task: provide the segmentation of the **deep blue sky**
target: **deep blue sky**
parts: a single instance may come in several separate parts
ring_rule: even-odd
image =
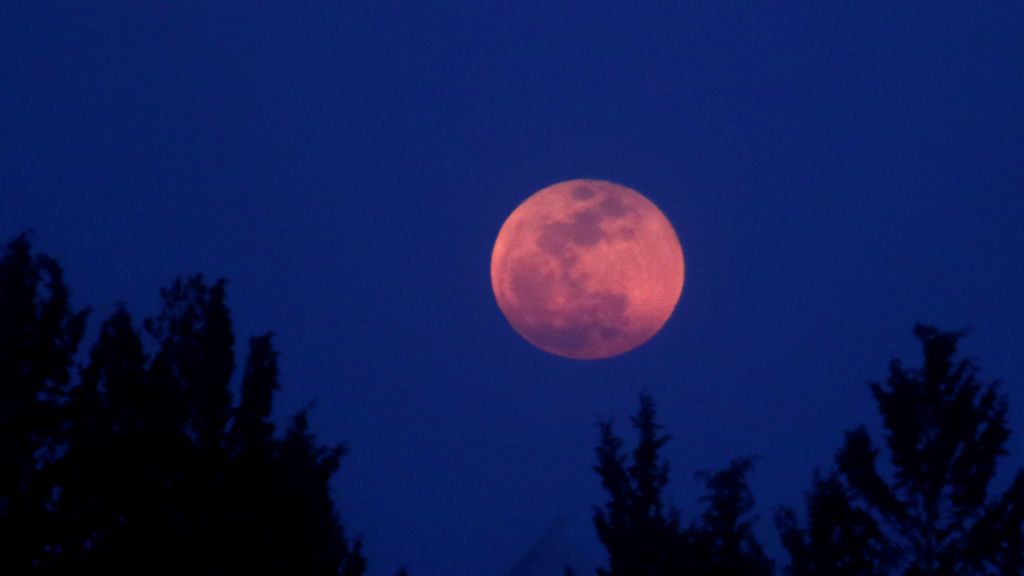
[[[689,519],[696,510],[693,471],[725,465],[734,455],[760,455],[754,480],[766,543],[778,548],[769,520],[775,506],[799,503],[816,467],[826,467],[846,428],[877,421],[865,381],[884,378],[890,357],[919,361],[911,328],[918,319],[945,328],[975,327],[964,348],[988,376],[1004,379],[1014,428],[1009,468],[1024,459],[1024,4],[916,2],[418,2],[337,0],[330,2],[49,2],[12,0],[0,6],[0,237],[32,228],[39,248],[62,260],[77,303],[96,307],[92,327],[121,299],[140,317],[156,311],[158,289],[180,272],[227,277],[239,337],[275,329],[283,356],[281,417],[315,399],[314,425],[325,441],[346,441],[352,449],[334,486],[349,531],[364,534],[373,576],[386,576],[405,562],[416,576],[505,575],[547,534],[546,554],[584,569],[605,559],[589,524],[590,507],[604,498],[591,467],[598,417],[613,416],[623,429],[642,385],[652,390],[672,440],[672,497]],[[539,352],[514,333],[495,306],[488,275],[490,249],[503,219],[530,193],[558,180],[599,177],[635,187],[659,205],[675,225],[687,256],[687,278],[680,305],[662,333],[635,352],[604,362],[574,362]]]

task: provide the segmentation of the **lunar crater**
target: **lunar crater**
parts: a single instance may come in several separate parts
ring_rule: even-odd
[[[579,186],[573,190],[572,195],[574,199],[581,200],[586,200],[591,198],[596,194],[591,188],[584,186]]]

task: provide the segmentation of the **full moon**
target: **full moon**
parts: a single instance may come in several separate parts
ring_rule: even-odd
[[[574,359],[597,359],[615,356],[634,349],[653,337],[670,317],[681,294],[684,280],[684,258],[677,235],[666,217],[651,201],[628,187],[602,180],[571,180],[552,185],[533,194],[512,212],[500,229],[491,257],[491,282],[498,306],[516,332],[529,342],[547,352]]]

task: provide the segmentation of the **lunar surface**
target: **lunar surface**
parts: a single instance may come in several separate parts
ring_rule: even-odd
[[[624,186],[602,180],[570,180],[537,191],[513,211],[502,226],[494,246],[491,263],[491,281],[498,305],[514,329],[530,343],[548,352],[573,359],[595,359],[611,357],[632,350],[654,336],[670,317],[680,296],[684,279],[683,253],[674,229],[661,211],[641,194]]]

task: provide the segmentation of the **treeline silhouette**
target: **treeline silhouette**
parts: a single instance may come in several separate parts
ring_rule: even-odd
[[[816,474],[806,497],[806,519],[802,522],[792,508],[781,509],[774,520],[789,561],[779,567],[767,558],[752,529],[754,500],[746,480],[754,460],[737,458],[724,471],[699,473],[706,486],[703,511],[691,525],[682,528],[677,510],[665,506],[664,489],[668,482],[668,465],[658,454],[669,438],[659,433],[652,396],[644,392],[640,397],[640,409],[632,421],[638,440],[629,459],[622,451],[623,441],[613,433],[610,422],[601,423],[596,468],[609,500],[595,511],[594,522],[608,555],[608,568],[598,570],[599,576],[768,576],[778,571],[787,576],[1020,576],[1024,571],[1024,471],[1018,471],[1009,488],[994,495],[989,488],[1008,439],[1007,403],[996,382],[981,382],[974,362],[956,358],[957,344],[964,332],[945,332],[920,324],[913,329],[923,348],[922,367],[908,370],[899,360],[892,360],[886,382],[869,385],[882,418],[888,462],[879,462],[880,449],[863,426],[848,432],[829,472]]]
[[[295,414],[284,432],[276,430],[271,414],[279,377],[271,333],[250,338],[241,371],[236,370],[235,338],[223,280],[209,283],[199,276],[180,278],[161,292],[162,309],[138,325],[122,305],[104,321],[86,359],[77,364],[88,311],[72,309],[58,262],[33,250],[25,234],[7,244],[0,258],[0,575],[145,574],[361,576],[367,568],[359,540],[347,537],[328,487],[345,451],[342,446],[322,446],[309,428],[306,412]],[[920,369],[892,361],[886,382],[870,384],[886,431],[879,447],[863,426],[848,432],[831,466],[811,479],[803,514],[787,507],[773,518],[788,559],[772,561],[755,534],[754,498],[747,481],[756,460],[736,457],[724,470],[698,473],[706,490],[699,513],[687,524],[666,497],[670,469],[661,452],[669,439],[658,422],[654,398],[644,391],[631,423],[638,440],[628,452],[609,420],[600,423],[595,469],[608,499],[593,510],[596,532],[607,553],[607,565],[597,576],[1016,576],[1024,572],[1024,471],[1018,471],[1009,488],[997,494],[990,487],[1009,436],[1006,401],[995,382],[982,382],[972,361],[956,358],[957,343],[965,334],[918,325],[914,330],[924,352]]]
[[[359,576],[366,569],[359,542],[347,539],[329,491],[329,480],[338,468],[344,448],[320,445],[309,429],[305,412],[296,413],[284,433],[279,435],[270,416],[278,381],[277,358],[270,333],[249,339],[237,403],[232,401],[232,379],[235,372],[235,339],[222,281],[207,283],[199,276],[179,279],[161,293],[163,304],[160,314],[143,322],[141,332],[122,306],[106,319],[82,369],[75,368],[76,352],[85,330],[86,310],[72,310],[60,267],[52,258],[34,254],[24,234],[7,244],[0,266],[0,574],[205,575],[253,574]]]

